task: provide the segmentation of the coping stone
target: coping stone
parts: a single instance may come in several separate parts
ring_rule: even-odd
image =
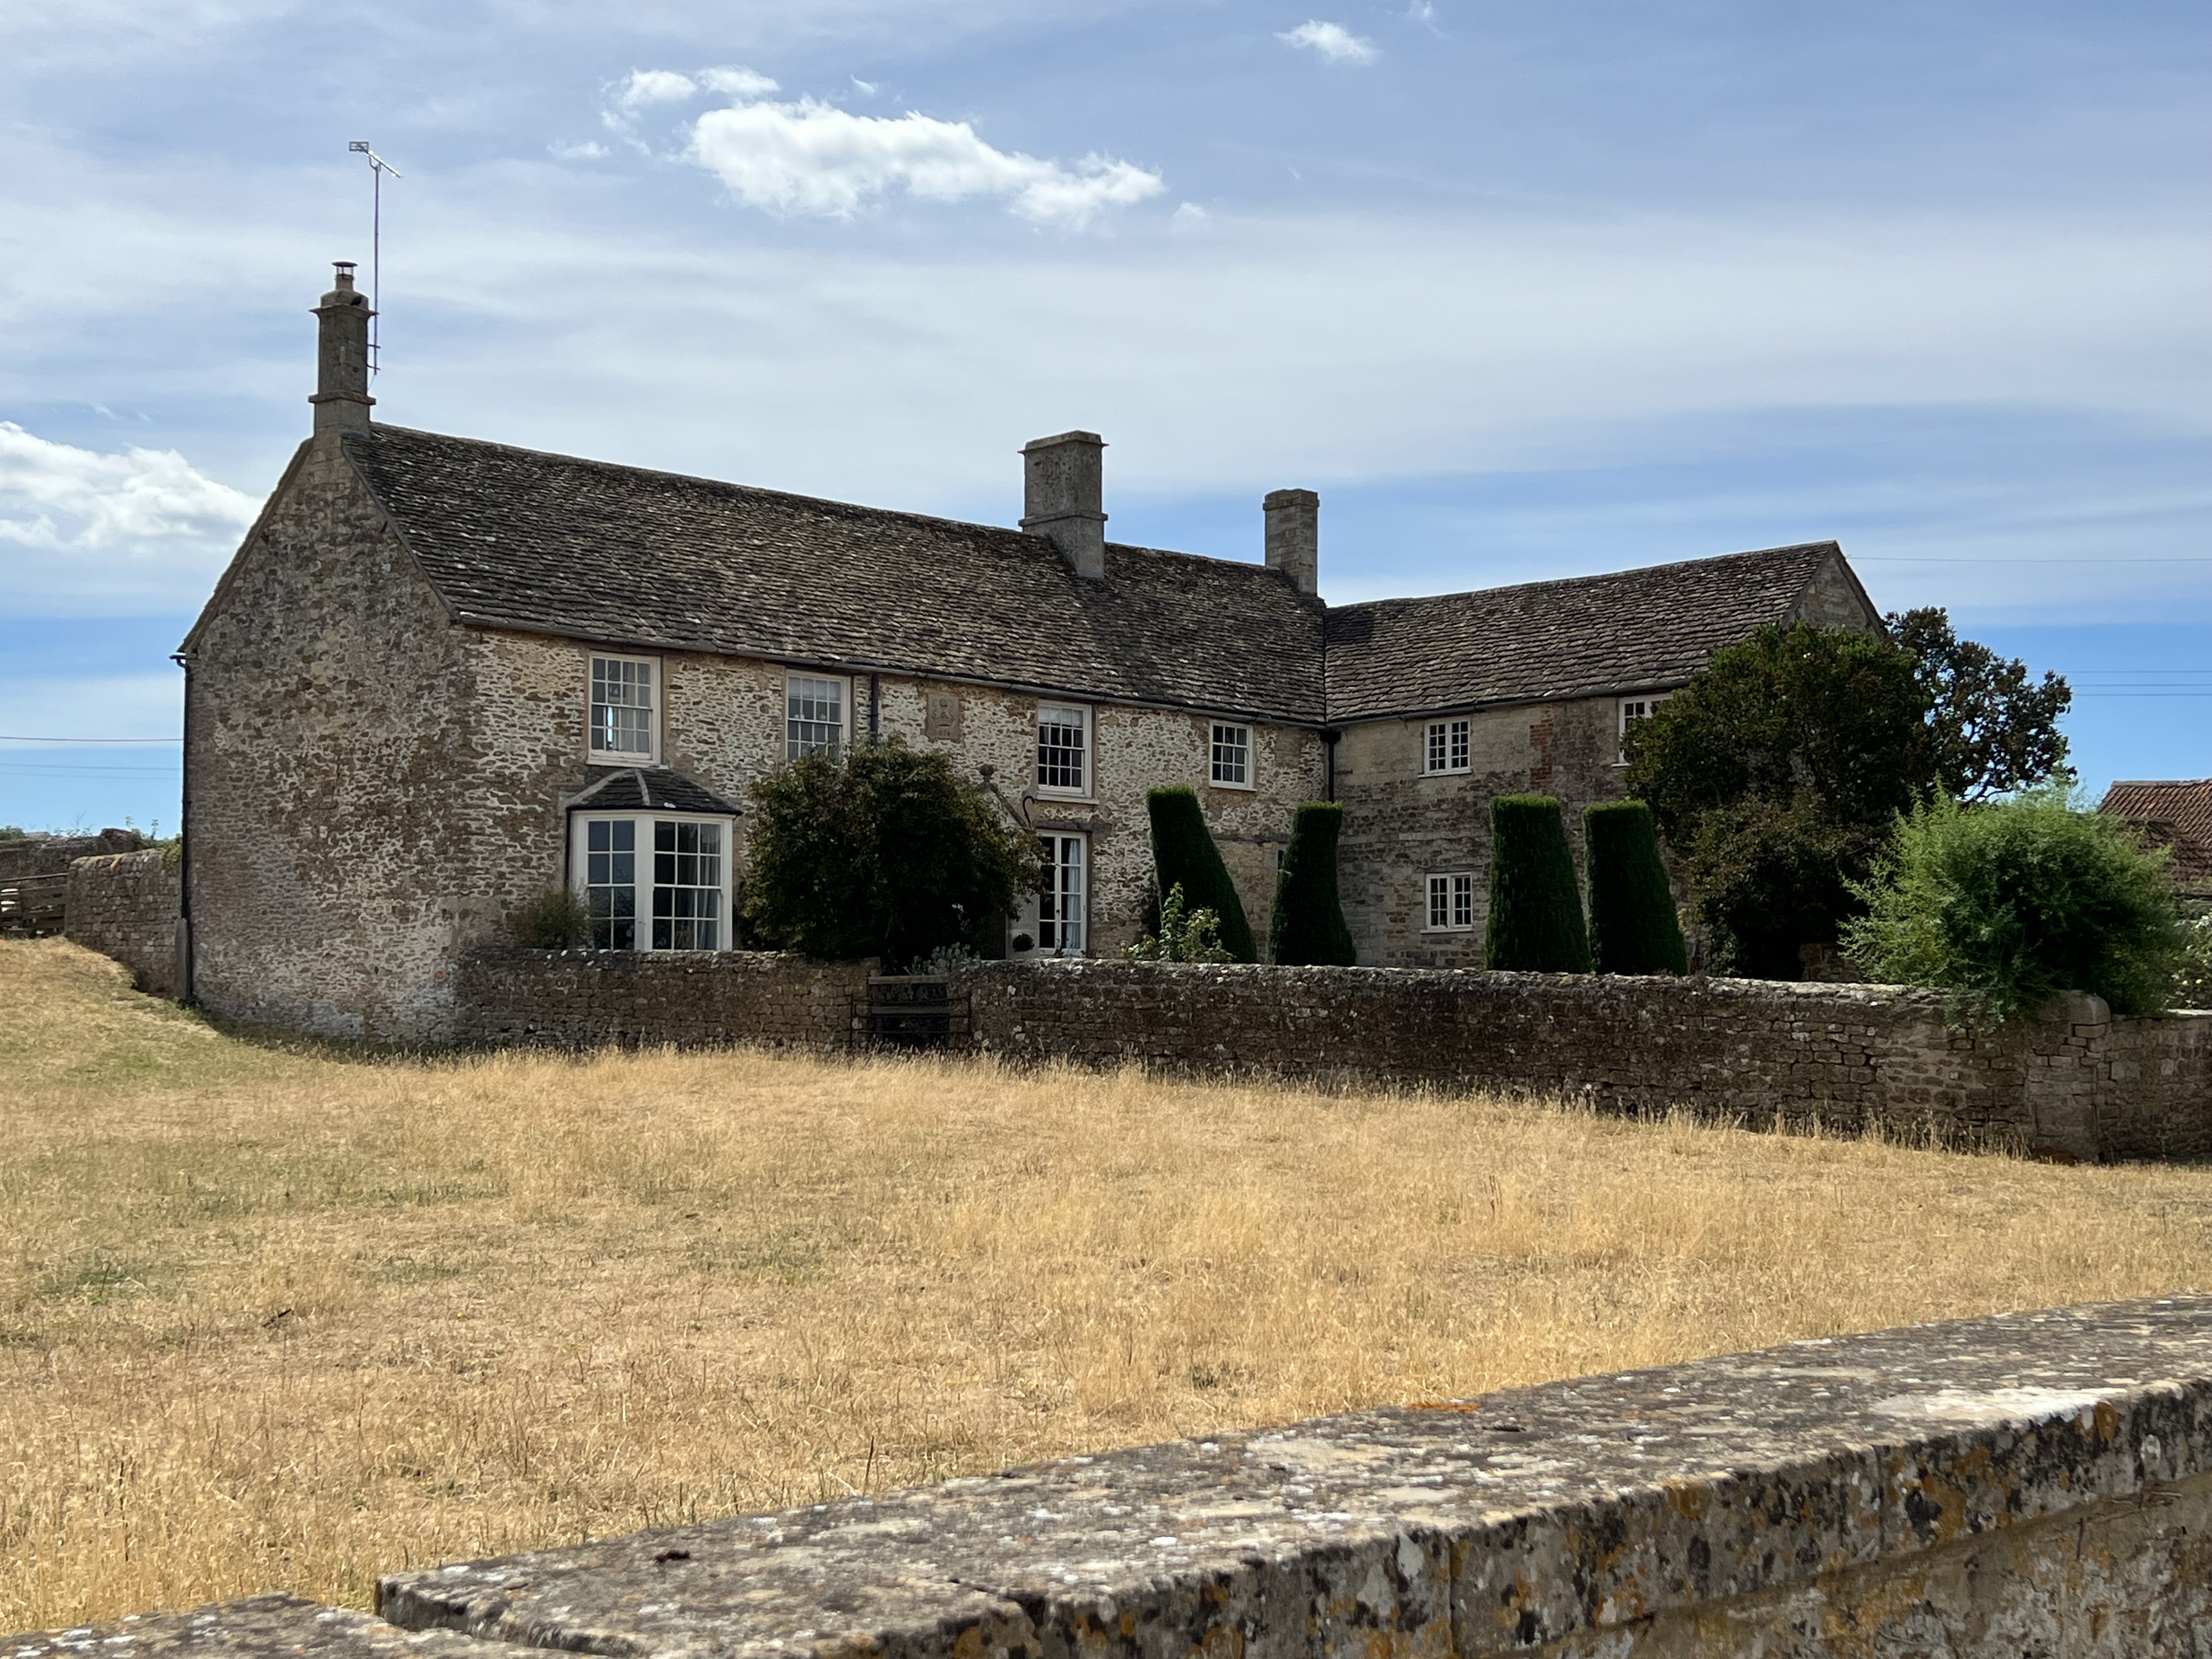
[[[184,1613],[135,1614],[105,1623],[0,1638],[0,1659],[135,1659],[136,1655],[162,1656],[164,1659],[274,1659],[280,1655],[327,1655],[337,1659],[495,1659],[510,1651],[501,1644],[443,1630],[407,1632],[362,1611],[335,1608],[289,1595],[269,1595],[205,1606]]]
[[[933,1659],[1128,1655],[1164,1659],[1266,1654],[1447,1656],[1498,1653],[1903,1557],[2184,1480],[2212,1468],[2212,1297],[2188,1296],[2049,1310],[1788,1344],[1765,1351],[1039,1464],[936,1486],[384,1577],[379,1612],[408,1627],[446,1626],[507,1642],[604,1654]]]

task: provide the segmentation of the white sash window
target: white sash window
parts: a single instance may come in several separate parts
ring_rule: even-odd
[[[590,943],[594,949],[666,951],[732,949],[732,824],[728,818],[577,813],[572,825],[572,873],[590,915]]]

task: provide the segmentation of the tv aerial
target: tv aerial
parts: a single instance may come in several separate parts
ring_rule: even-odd
[[[374,151],[368,142],[356,140],[348,142],[348,151],[366,156],[372,166],[373,181],[372,256],[370,337],[368,346],[368,368],[372,375],[380,372],[379,332],[380,306],[380,204],[381,179],[387,173],[398,179],[404,176]]]

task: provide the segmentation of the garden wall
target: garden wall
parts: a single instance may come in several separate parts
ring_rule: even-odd
[[[969,1000],[975,1046],[1011,1058],[1261,1073],[1583,1097],[1605,1110],[1662,1112],[1677,1107],[1753,1123],[1864,1130],[1953,1145],[1995,1144],[2072,1159],[2212,1152],[2212,1015],[2114,1021],[2099,999],[2069,996],[2028,1030],[2000,1033],[1951,1028],[1940,994],[1898,988],[1722,980],[1086,962],[975,964],[955,972],[953,994]]]
[[[137,989],[165,997],[181,997],[185,990],[178,949],[181,891],[179,869],[173,853],[153,849],[76,858],[69,866],[64,931],[70,940],[120,962],[131,969]]]
[[[817,1050],[843,1049],[852,1043],[856,1010],[865,1004],[871,963],[820,963],[775,952],[666,953],[569,951],[547,952],[487,947],[462,957],[456,991],[458,1039],[471,1045],[539,1044],[564,1047],[713,1046],[739,1042]]]
[[[963,1659],[1832,1659],[1941,1654],[1953,1659],[2212,1656],[2212,1297],[2178,1297],[1802,1341],[1755,1352],[1043,1462],[951,1482],[473,1562],[404,1567],[379,1580],[376,1617],[281,1596],[5,1640],[10,1659],[70,1659],[123,1650],[184,1659],[516,1659],[558,1653]]]

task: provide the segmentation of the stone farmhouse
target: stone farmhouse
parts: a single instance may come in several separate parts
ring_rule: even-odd
[[[219,1014],[336,1036],[421,1042],[451,1034],[457,964],[549,884],[588,895],[601,948],[644,951],[724,950],[739,942],[749,788],[767,769],[869,738],[944,747],[1041,839],[1042,890],[1005,931],[1008,955],[1110,953],[1135,935],[1151,878],[1146,790],[1191,783],[1261,931],[1294,804],[1328,797],[1346,808],[1342,891],[1363,964],[1479,967],[1486,895],[1487,801],[1531,788],[1580,805],[1619,793],[1622,732],[1723,647],[1769,622],[1875,627],[1878,613],[1832,541],[1503,589],[1333,606],[1318,598],[1318,497],[1301,489],[1267,495],[1261,562],[1222,561],[1108,541],[1100,437],[1074,431],[1027,444],[1020,527],[967,524],[386,426],[371,421],[365,300],[343,264],[321,304],[313,425],[186,640],[185,930],[191,993]]]
[[[2098,810],[2137,825],[2147,846],[2170,848],[2169,873],[2178,891],[2187,899],[2212,902],[2212,778],[2187,781],[2120,781],[2111,784]]]

